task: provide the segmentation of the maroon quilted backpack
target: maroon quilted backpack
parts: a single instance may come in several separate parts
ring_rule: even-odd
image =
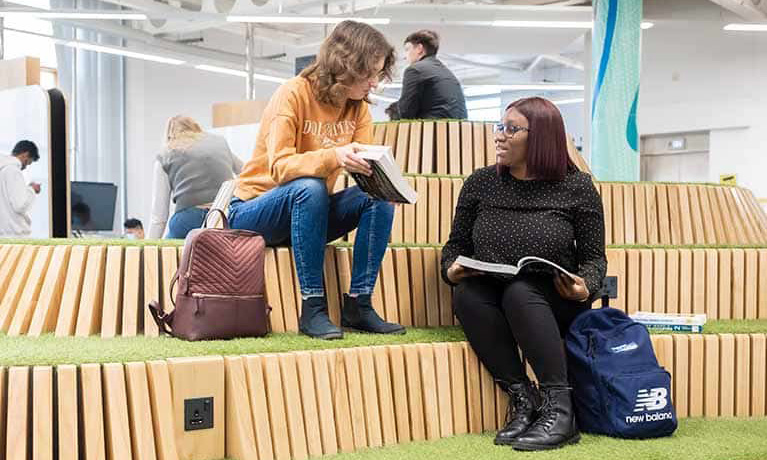
[[[150,302],[149,308],[161,331],[185,340],[226,339],[240,337],[258,337],[268,334],[268,314],[271,309],[266,303],[264,296],[264,239],[257,233],[245,230],[230,230],[225,216],[221,215],[224,229],[208,228],[194,229],[187,236],[180,265],[169,287],[172,296],[175,283],[178,288],[174,301],[175,310],[164,313],[156,302]]]

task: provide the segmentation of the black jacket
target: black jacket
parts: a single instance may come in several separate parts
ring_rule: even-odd
[[[407,68],[404,72],[402,94],[396,105],[399,119],[428,119],[443,118],[466,119],[467,115],[466,103],[461,86],[454,74],[440,61],[434,56],[427,56]]]

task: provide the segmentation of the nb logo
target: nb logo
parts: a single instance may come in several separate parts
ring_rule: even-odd
[[[665,408],[668,402],[667,398],[668,392],[666,388],[662,387],[647,389],[640,389],[637,394],[637,398],[633,412],[652,411],[659,410]]]
[[[610,349],[613,353],[618,353],[625,352],[637,349],[638,348],[638,344],[637,343],[632,341],[633,342],[626,343],[621,345],[615,346]]]

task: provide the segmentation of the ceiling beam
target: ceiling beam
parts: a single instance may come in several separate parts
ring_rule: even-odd
[[[83,29],[90,30],[130,41],[134,41],[145,45],[148,50],[163,50],[188,56],[196,56],[203,60],[242,66],[245,60],[245,55],[209,49],[197,46],[186,45],[156,37],[146,32],[106,21],[92,21],[60,20],[59,22]],[[283,75],[287,73],[292,73],[293,69],[291,64],[272,60],[258,59],[257,65],[261,71]]]
[[[525,69],[526,73],[532,70],[540,64],[543,60],[547,60],[561,65],[565,67],[576,69],[582,71],[584,70],[584,64],[580,61],[560,55],[541,54],[537,56]]]
[[[742,18],[749,21],[763,21],[767,19],[767,4],[762,0],[765,9],[764,12],[753,5],[750,0],[710,0],[714,3],[736,14]]]

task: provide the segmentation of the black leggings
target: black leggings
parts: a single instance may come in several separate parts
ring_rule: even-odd
[[[568,385],[566,363],[562,340],[570,324],[577,315],[587,309],[583,304],[562,299],[555,289],[552,278],[547,276],[518,276],[511,281],[502,281],[486,276],[464,278],[454,291],[453,302],[454,312],[461,323],[469,342],[481,361],[495,379],[511,383],[519,382],[525,379],[525,370],[518,351],[518,346],[530,364],[540,385]]]

